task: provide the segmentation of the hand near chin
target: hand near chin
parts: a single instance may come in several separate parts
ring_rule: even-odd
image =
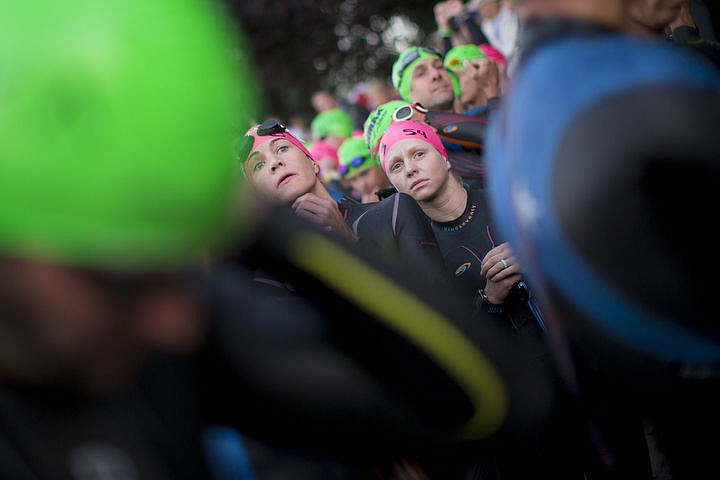
[[[292,206],[293,209],[298,216],[320,227],[324,230],[340,236],[355,242],[357,238],[346,224],[336,202],[331,199],[322,198],[312,193],[306,193],[296,199]]]
[[[485,93],[487,98],[495,97],[500,95],[500,75],[498,66],[492,59],[487,58],[478,58],[464,61],[465,68],[472,73],[474,79],[482,88]]]

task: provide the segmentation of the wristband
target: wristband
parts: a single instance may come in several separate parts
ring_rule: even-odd
[[[483,289],[478,289],[476,293],[475,299],[474,303],[475,303],[476,308],[480,308],[488,313],[494,314],[498,314],[503,312],[503,306],[501,305],[492,304],[487,297]]]

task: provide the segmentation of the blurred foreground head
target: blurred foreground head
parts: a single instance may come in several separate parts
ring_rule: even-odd
[[[713,288],[720,260],[713,247],[718,236],[701,214],[708,205],[715,205],[720,177],[720,151],[713,126],[720,122],[720,78],[716,69],[691,52],[663,42],[650,42],[609,29],[610,18],[623,20],[627,12],[609,7],[623,2],[577,1],[573,6],[562,0],[524,0],[521,4],[536,7],[537,22],[527,25],[523,74],[517,77],[501,117],[489,129],[488,146],[493,208],[536,283],[568,331],[578,353],[616,381],[625,377],[627,391],[681,391],[678,382],[695,383],[693,389],[709,378],[720,382],[720,334]],[[533,114],[558,103],[562,97],[564,108],[550,119]],[[633,5],[656,6],[673,2],[637,2]],[[554,135],[530,135],[541,127]],[[583,92],[566,93],[582,83]],[[626,68],[632,61],[640,70]],[[622,62],[614,53],[624,51]]]
[[[128,270],[178,266],[192,261],[208,247],[217,246],[228,229],[237,181],[231,143],[236,132],[247,127],[255,109],[247,60],[242,58],[239,39],[214,3],[191,0],[126,1],[120,3],[103,0],[8,2],[0,10],[0,134],[0,255],[27,256],[81,266]]]

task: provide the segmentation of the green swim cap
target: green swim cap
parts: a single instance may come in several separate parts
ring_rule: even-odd
[[[364,139],[367,147],[377,161],[377,149],[380,138],[392,121],[392,117],[395,111],[400,107],[408,105],[407,101],[399,100],[392,100],[379,106],[369,114],[364,123],[363,128]]]
[[[410,86],[412,73],[416,65],[425,58],[443,58],[442,53],[433,48],[417,46],[413,46],[403,51],[393,65],[392,70],[392,81],[395,88],[400,95],[405,101],[409,101]],[[455,96],[459,98],[461,94],[459,84],[459,80],[452,70],[448,70],[449,75]]]
[[[311,133],[315,140],[322,139],[328,135],[333,135],[341,137],[351,137],[353,130],[353,124],[352,119],[349,114],[339,109],[331,109],[321,112],[315,116],[311,123]]]
[[[344,176],[350,175],[354,172],[368,168],[374,165],[380,165],[370,153],[365,142],[364,138],[356,137],[352,137],[343,141],[338,150],[339,166],[340,173]]]
[[[485,58],[486,56],[478,47],[477,45],[471,44],[466,44],[464,45],[459,45],[452,48],[446,53],[444,60],[444,65],[449,71],[462,72],[466,69],[463,64],[464,60],[470,60],[478,58]]]
[[[0,13],[0,254],[37,257],[81,266],[133,270],[175,267],[193,262],[209,247],[217,247],[225,240],[238,200],[238,172],[231,145],[238,131],[244,131],[257,113],[252,68],[238,37],[214,3],[200,0],[41,0],[29,2],[3,2]]]
[[[424,58],[438,58],[442,59],[442,54],[438,51],[432,48],[416,46],[412,46],[403,51],[393,65],[392,70],[392,81],[395,88],[403,99],[408,101],[410,88],[410,81],[412,73],[416,65]]]

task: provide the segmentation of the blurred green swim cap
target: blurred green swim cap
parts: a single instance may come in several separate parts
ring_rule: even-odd
[[[379,165],[370,153],[365,143],[364,137],[352,137],[345,139],[338,149],[339,169],[340,173],[344,176],[350,175],[357,171],[363,170],[374,165]]]
[[[444,61],[445,67],[449,70],[457,72],[464,72],[465,68],[463,61],[467,60],[471,60],[479,58],[485,58],[486,56],[479,48],[477,45],[471,44],[462,44],[464,45],[459,45],[452,48],[445,54]]]
[[[40,0],[28,2],[2,2],[0,17],[0,254],[37,257],[82,266],[127,269],[167,268],[195,261],[205,250],[225,242],[238,198],[237,164],[233,161],[232,140],[250,124],[249,119],[256,116],[254,72],[242,46],[243,39],[214,2],[199,0]]]
[[[353,124],[352,119],[349,114],[339,109],[330,109],[319,113],[313,119],[311,123],[311,134],[315,140],[323,139],[326,135],[333,135],[346,138],[351,136],[353,131]]]
[[[373,158],[377,159],[377,147],[380,138],[392,121],[392,117],[395,111],[400,107],[408,105],[408,102],[403,100],[392,100],[380,105],[368,115],[363,126],[363,133],[366,145],[369,150],[372,154]]]

